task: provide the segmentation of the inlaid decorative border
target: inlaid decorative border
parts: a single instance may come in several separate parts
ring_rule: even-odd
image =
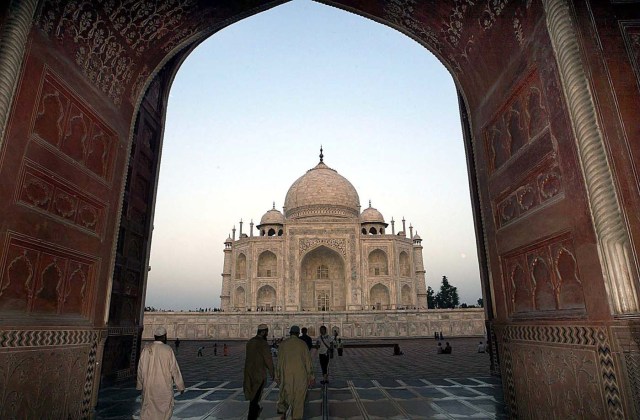
[[[49,346],[86,345],[93,344],[97,339],[97,330],[2,330],[0,333],[0,348],[13,348],[36,347]]]
[[[640,311],[640,302],[638,294],[637,271],[633,259],[629,235],[625,225],[604,143],[602,132],[599,128],[595,104],[589,85],[584,63],[581,58],[580,46],[572,17],[569,3],[565,0],[543,0],[549,34],[558,65],[562,87],[566,100],[586,187],[589,204],[597,238],[600,258],[604,271],[605,286],[612,311],[616,314],[636,313]]]

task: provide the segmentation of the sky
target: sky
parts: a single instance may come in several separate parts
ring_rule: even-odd
[[[446,68],[425,48],[400,32],[365,18],[325,5],[301,0],[287,3],[236,23],[214,34],[191,53],[179,70],[170,92],[162,153],[145,305],[163,309],[185,310],[220,306],[224,241],[242,218],[246,234],[251,220],[258,224],[262,215],[274,205],[281,211],[287,190],[295,180],[317,164],[321,144],[324,150],[324,162],[350,181],[359,193],[361,209],[368,207],[368,201],[383,214],[388,224],[393,216],[398,233],[403,216],[422,238],[427,285],[438,291],[444,275],[458,290],[461,303],[476,304],[481,290],[466,163],[455,85]]]

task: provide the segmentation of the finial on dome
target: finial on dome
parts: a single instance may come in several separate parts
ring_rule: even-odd
[[[274,200],[272,209],[275,210],[275,202]]]
[[[370,198],[369,200],[369,208],[371,208],[372,207]]]
[[[321,144],[320,152],[320,156],[319,154],[320,159],[320,163],[323,163],[323,159],[324,155],[323,154],[323,149]]]

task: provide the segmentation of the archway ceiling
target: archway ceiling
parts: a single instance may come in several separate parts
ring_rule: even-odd
[[[50,37],[60,52],[74,62],[87,79],[123,111],[131,110],[151,76],[172,56],[226,26],[244,18],[281,4],[286,1],[224,0],[213,2],[202,0],[168,0],[161,2],[150,0],[81,1],[45,0],[41,5],[37,18],[38,28]],[[416,1],[412,0],[344,0],[320,2],[365,16],[399,30],[426,46],[445,64],[464,91],[468,101],[485,94],[496,73],[510,60],[508,56],[521,50],[529,39],[523,34],[531,34],[540,12],[538,2],[527,1],[509,4],[508,0],[489,1],[449,0]],[[495,42],[496,32],[509,35],[499,37],[501,42]]]

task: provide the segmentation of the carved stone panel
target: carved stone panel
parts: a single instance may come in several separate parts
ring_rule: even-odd
[[[46,146],[55,151],[62,157],[76,163],[86,172],[104,182],[111,183],[113,175],[113,167],[117,144],[117,135],[68,88],[51,71],[46,71],[43,76],[41,89],[37,102],[37,109],[31,135],[34,140],[42,142]]]
[[[537,138],[549,126],[547,106],[544,100],[540,80],[537,72],[532,72],[520,85],[487,126],[483,129],[483,134],[486,150],[489,157],[489,172],[493,173],[502,167],[525,146]]]
[[[0,332],[0,418],[88,418],[91,411],[91,403],[96,367],[96,358],[100,335],[96,330],[5,330]]]
[[[15,234],[10,234],[3,253],[6,257],[2,267],[0,282],[0,311],[42,314],[68,314],[88,318],[93,300],[95,277],[99,264],[94,258],[33,239]]]
[[[513,316],[543,316],[549,313],[554,313],[556,317],[561,312],[579,314],[585,311],[584,293],[573,246],[573,238],[569,233],[515,252],[503,257],[503,267],[507,282],[506,289],[508,294],[507,298],[509,313]]]
[[[554,199],[563,198],[563,186],[562,175],[557,163],[554,159],[549,159],[543,164],[538,166],[524,177],[521,182],[516,183],[496,200],[495,209],[496,225],[500,228],[520,218]]]
[[[21,178],[16,194],[19,203],[29,206],[67,223],[78,229],[89,232],[100,237],[104,234],[105,219],[109,209],[108,205],[97,198],[83,192],[77,187],[62,179],[46,169],[31,161],[24,160]]]
[[[566,325],[550,326],[518,325],[520,326],[502,326],[497,328],[501,341],[500,349],[503,359],[502,371],[504,378],[506,398],[512,411],[512,416],[519,418],[605,418],[620,419],[624,417],[618,376],[606,330],[600,327]]]

